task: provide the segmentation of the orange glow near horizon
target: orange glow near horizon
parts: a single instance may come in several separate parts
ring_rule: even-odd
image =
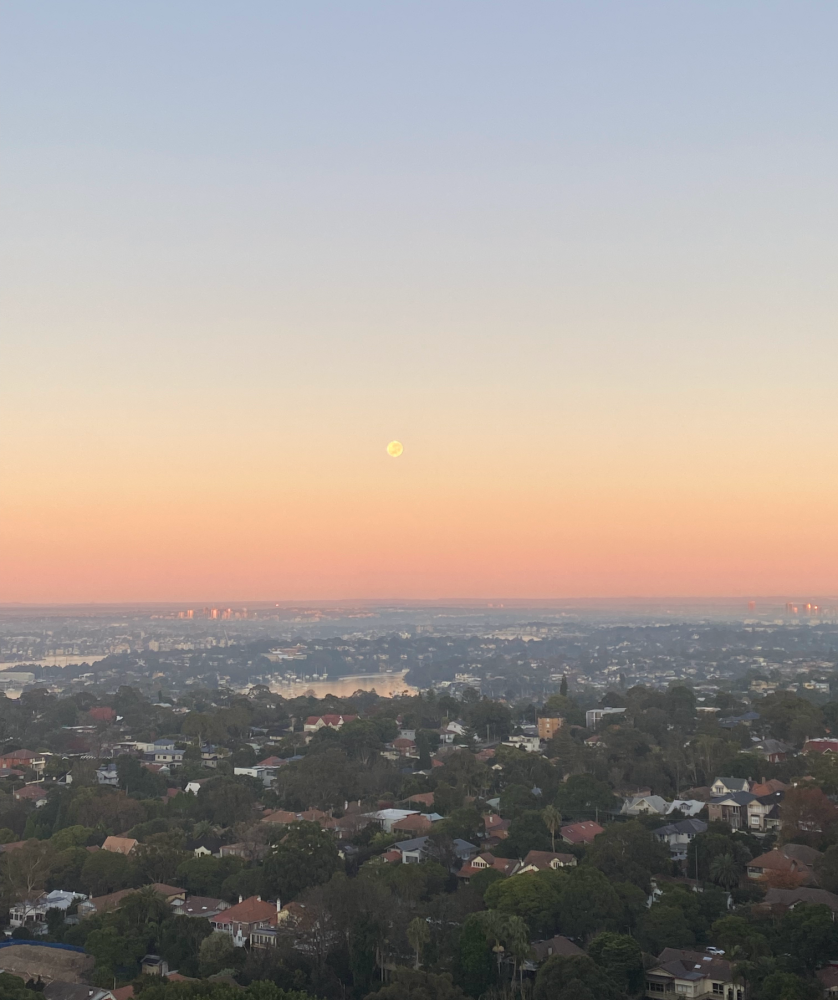
[[[767,5],[756,20],[750,5],[583,3],[474,4],[278,3],[71,4],[6,4],[0,57],[3,178],[0,200],[4,337],[0,391],[0,602],[234,602],[368,598],[532,598],[838,594],[836,334],[834,126],[836,5]],[[386,448],[395,439],[406,446],[395,462]]]

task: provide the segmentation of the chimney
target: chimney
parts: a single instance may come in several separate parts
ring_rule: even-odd
[[[241,904],[243,901],[243,897],[240,893],[239,895],[239,903]]]
[[[261,896],[259,895],[256,896],[257,901],[260,901],[261,903]]]
[[[278,915],[281,911],[281,901],[279,897],[277,897],[276,904],[276,909]]]

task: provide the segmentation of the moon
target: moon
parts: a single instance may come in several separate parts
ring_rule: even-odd
[[[399,457],[403,452],[403,445],[398,441],[393,440],[389,443],[386,449],[389,456],[395,458]]]

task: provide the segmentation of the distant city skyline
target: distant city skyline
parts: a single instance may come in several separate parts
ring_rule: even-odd
[[[3,7],[0,40],[4,352],[0,388],[3,475],[0,495],[0,602],[51,603],[229,600],[546,599],[778,594],[804,604],[838,591],[836,431],[835,142],[838,8],[816,3],[579,2],[282,4],[147,0],[141,5],[8,1]],[[405,449],[395,462],[386,449],[395,440]]]

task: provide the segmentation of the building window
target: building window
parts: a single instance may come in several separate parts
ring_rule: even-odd
[[[724,995],[724,984],[714,982],[712,985],[712,990],[714,995]]]
[[[647,992],[656,993],[664,993],[665,989],[664,984],[649,981],[647,984]]]

